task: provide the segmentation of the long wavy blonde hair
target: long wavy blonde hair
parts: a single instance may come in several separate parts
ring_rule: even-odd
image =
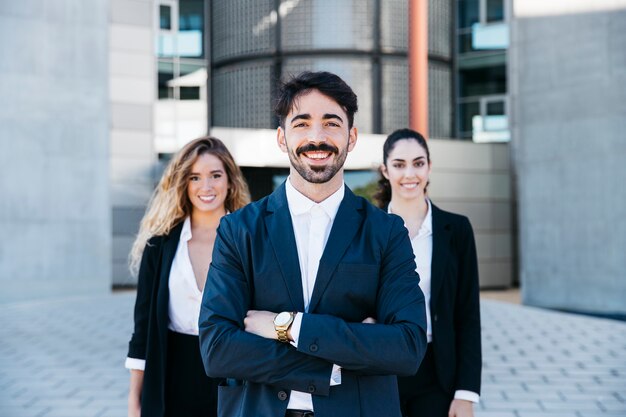
[[[196,139],[186,144],[172,159],[167,166],[158,185],[151,196],[146,212],[141,222],[139,231],[131,250],[129,257],[129,267],[132,275],[137,276],[144,248],[151,237],[168,235],[173,228],[191,214],[192,206],[187,193],[188,182],[192,167],[200,155],[209,154],[216,156],[223,163],[228,180],[228,192],[224,204],[226,211],[233,212],[250,202],[249,189],[240,169],[236,164],[232,156],[222,141],[216,138],[207,136]]]

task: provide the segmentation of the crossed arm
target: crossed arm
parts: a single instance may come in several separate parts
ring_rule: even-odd
[[[316,394],[327,395],[332,365],[337,364],[343,368],[365,374],[414,374],[426,349],[424,301],[419,288],[410,244],[405,230],[399,226],[394,228],[382,258],[377,298],[376,313],[379,324],[350,323],[338,317],[321,314],[303,314],[297,351],[292,345],[277,342],[273,325],[274,312],[261,312],[252,310],[250,284],[244,272],[242,258],[234,241],[230,223],[224,220],[218,231],[213,259],[199,317],[201,350],[207,373],[212,376],[234,378],[267,384],[274,384],[304,392],[312,382],[318,387]]]

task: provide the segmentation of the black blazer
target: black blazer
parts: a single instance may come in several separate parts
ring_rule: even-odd
[[[167,339],[169,319],[168,311],[169,297],[169,290],[168,283],[170,270],[178,245],[183,223],[182,221],[166,236],[156,236],[150,239],[144,251],[138,276],[138,286],[134,314],[134,332],[129,343],[128,357],[146,360],[141,402],[142,415],[153,417],[159,417],[164,415],[165,407],[165,376],[167,360]]]
[[[472,227],[467,217],[444,211],[432,204],[432,219],[433,249],[431,271],[431,292],[430,307],[432,323],[432,345],[438,378],[445,391],[452,393],[457,390],[468,390],[480,394],[482,361],[478,271],[476,249]]]

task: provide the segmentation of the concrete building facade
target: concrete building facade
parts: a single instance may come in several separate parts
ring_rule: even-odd
[[[157,71],[154,50],[155,28],[155,2],[151,0],[111,0],[109,4],[109,71],[110,145],[110,182],[113,250],[112,255],[112,285],[131,285],[135,283],[128,270],[128,254],[154,186],[155,168],[157,157],[154,147],[154,132]]]
[[[109,192],[109,79],[108,68],[109,0],[62,0],[51,2],[25,1],[4,1],[0,3],[0,88],[0,226],[3,238],[0,244],[0,303],[64,296],[104,294],[111,289],[111,202]]]
[[[519,244],[520,276],[523,302],[530,305],[605,314],[626,315],[626,189],[623,184],[626,171],[626,0],[604,0],[586,1],[556,0],[548,2],[534,0],[514,2],[511,38],[509,79],[513,106],[513,155],[518,197],[520,235]]]

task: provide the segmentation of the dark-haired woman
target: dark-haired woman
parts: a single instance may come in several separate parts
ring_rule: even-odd
[[[204,137],[189,142],[170,161],[150,201],[130,256],[131,271],[138,274],[138,285],[134,319],[134,332],[130,341],[126,365],[131,371],[128,404],[128,417],[209,417],[217,415],[217,380],[207,377],[201,359],[198,334],[198,320],[202,295],[212,254],[217,228],[221,217],[249,203],[248,187],[239,168],[223,143],[214,137]]]
[[[380,207],[403,218],[413,247],[422,290],[426,300],[428,350],[415,376],[398,378],[401,406],[406,417],[473,417],[473,403],[478,403],[482,368],[477,260],[473,231],[466,217],[441,210],[431,202],[426,193],[431,169],[431,162],[428,146],[423,136],[411,129],[401,129],[391,134],[385,141],[378,192],[376,198]]]

